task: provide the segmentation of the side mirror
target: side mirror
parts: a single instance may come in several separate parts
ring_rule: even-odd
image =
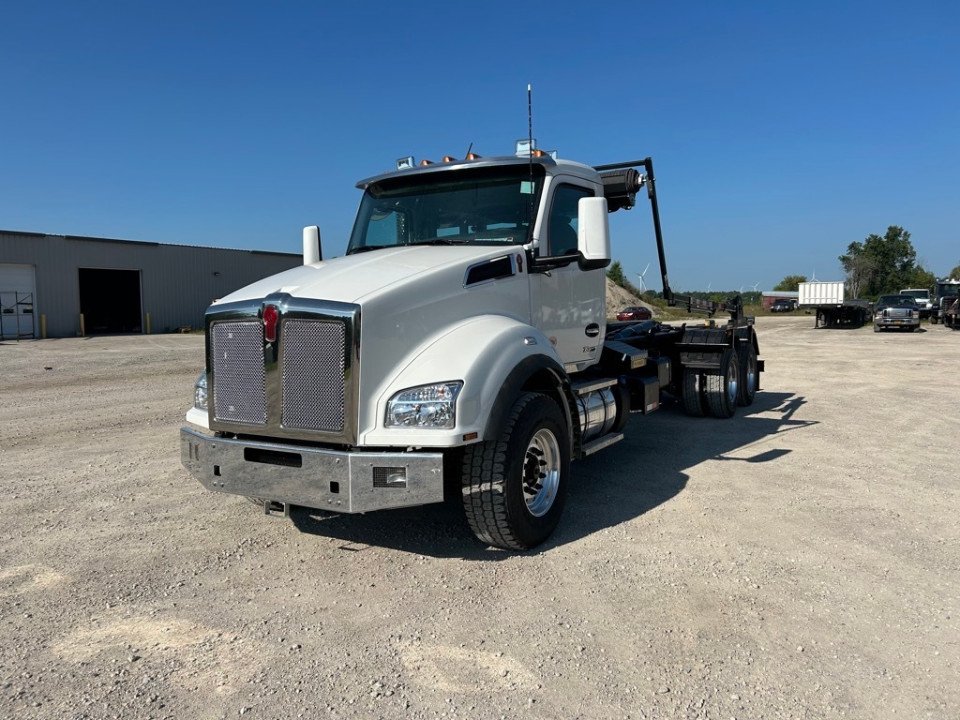
[[[610,264],[610,244],[607,200],[603,197],[589,197],[580,199],[578,203],[578,250],[581,256],[579,263],[582,270],[591,270],[605,268]]]
[[[303,228],[303,264],[308,265],[322,261],[319,230],[319,226],[308,226]]]

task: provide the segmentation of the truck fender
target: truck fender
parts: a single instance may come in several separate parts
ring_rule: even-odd
[[[483,435],[483,439],[494,439],[504,426],[516,400],[522,391],[534,391],[549,395],[557,402],[567,422],[568,440],[572,457],[579,457],[579,418],[568,378],[562,366],[554,359],[545,355],[532,355],[522,359],[510,372],[504,380],[497,395],[489,414]]]
[[[547,367],[555,378],[566,379],[562,363],[553,346],[540,330],[513,318],[495,315],[473,317],[440,331],[397,364],[399,371],[381,384],[373,395],[376,399],[373,415],[367,417],[366,430],[361,430],[361,444],[372,445],[446,447],[487,439],[498,421],[490,421],[493,413],[502,413],[503,400],[498,401],[507,382],[522,389],[524,381]],[[454,429],[387,428],[384,421],[388,400],[401,390],[442,381],[463,381],[463,387],[457,399],[457,423]],[[516,370],[520,366],[529,372],[524,378],[524,370]],[[570,409],[562,408],[568,415]]]

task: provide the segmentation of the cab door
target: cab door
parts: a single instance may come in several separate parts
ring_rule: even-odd
[[[593,188],[577,184],[573,178],[568,180],[557,178],[550,186],[549,208],[546,218],[546,238],[541,237],[537,259],[557,266],[549,269],[541,269],[531,275],[533,290],[533,314],[536,324],[551,341],[569,371],[576,371],[596,362],[599,358],[605,330],[605,271],[601,269],[585,271],[580,268],[577,259],[578,201],[582,198],[595,196]]]

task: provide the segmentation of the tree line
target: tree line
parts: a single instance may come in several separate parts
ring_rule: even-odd
[[[911,234],[901,226],[889,226],[884,235],[870,234],[862,241],[854,241],[849,244],[846,252],[838,258],[846,276],[847,291],[854,297],[875,298],[883,294],[895,293],[904,288],[932,288],[937,279],[936,275],[925,268],[918,262],[915,248],[910,240]],[[797,290],[800,282],[805,282],[807,277],[799,275],[788,275],[773,290]],[[951,279],[960,279],[960,263],[946,276]]]
[[[918,262],[916,251],[910,239],[912,235],[902,227],[891,225],[884,235],[870,234],[862,241],[850,242],[846,252],[838,258],[846,276],[847,291],[851,296],[874,299],[880,295],[894,293],[906,288],[932,288],[938,278]],[[643,293],[628,280],[619,261],[614,261],[606,274],[613,282],[639,297],[645,295],[649,298],[661,297],[661,293],[649,290]],[[797,291],[801,282],[806,282],[808,278],[802,275],[788,275],[772,288],[777,291]],[[684,291],[683,294],[719,301],[735,295],[737,291]],[[960,280],[960,263],[947,274],[947,278]],[[760,293],[743,292],[745,302],[753,302],[753,294],[759,303]]]

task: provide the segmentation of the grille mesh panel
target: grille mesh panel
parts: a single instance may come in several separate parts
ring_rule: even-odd
[[[266,424],[266,398],[262,324],[258,321],[248,322],[226,322],[214,324],[212,329],[215,417],[219,420],[249,424]]]
[[[345,327],[343,322],[294,320],[286,320],[282,328],[282,402],[283,424],[286,428],[312,430],[338,433],[343,431],[345,412],[345,380],[344,371]]]

